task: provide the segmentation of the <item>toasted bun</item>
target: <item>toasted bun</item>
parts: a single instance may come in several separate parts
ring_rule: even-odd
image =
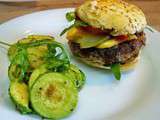
[[[121,66],[121,71],[127,71],[133,69],[134,69],[134,68],[137,64],[140,58],[140,56],[139,56],[134,59],[134,60],[122,65]],[[106,69],[110,69],[110,67],[104,66],[98,63],[96,63],[92,61],[90,61],[86,59],[78,57],[78,59],[79,59],[85,63],[91,66],[98,68]]]
[[[127,3],[121,0],[91,0],[87,1],[78,8],[76,9],[76,13],[79,18],[90,25],[97,28],[106,29],[112,29],[113,31],[111,34],[115,36],[119,35],[130,34],[136,34],[134,33],[143,31],[146,26],[146,19],[144,13],[139,8],[134,5]]]

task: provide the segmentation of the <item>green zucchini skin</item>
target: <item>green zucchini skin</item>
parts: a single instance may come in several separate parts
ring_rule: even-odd
[[[17,66],[19,65],[11,64],[10,65],[8,69],[8,76],[10,80],[10,81],[14,82],[18,82],[19,80],[19,75],[21,71],[21,69]],[[25,74],[25,76],[24,81],[28,81],[28,80],[30,76],[31,71],[30,70],[32,69],[28,69],[28,74]]]
[[[70,64],[70,66],[67,70],[63,72],[63,74],[70,78],[78,90],[80,91],[83,87],[85,83],[86,79],[85,74],[76,66],[72,64]],[[36,79],[41,75],[49,71],[49,69],[48,71],[45,64],[43,65],[38,68],[34,70],[30,77],[29,82],[29,88],[31,88]]]
[[[18,75],[18,70],[15,65],[10,64],[9,68],[8,69],[8,76],[11,81],[19,81],[16,79]],[[16,74],[15,72],[16,70]]]
[[[44,65],[46,64],[42,65],[33,71],[31,75],[28,83],[28,84],[30,90],[31,88],[38,77],[43,74],[47,72],[49,70],[46,69],[46,65]]]
[[[16,51],[17,52],[16,44],[14,44],[10,47],[9,46],[8,52],[8,56],[10,61],[10,63],[15,56]]]
[[[11,82],[10,85],[9,90],[9,94],[11,99],[16,106],[16,108],[21,112],[19,113],[26,114],[31,113],[32,111],[29,107],[29,96],[28,87],[25,83],[15,82]]]
[[[73,82],[76,88],[80,91],[83,87],[84,86],[86,81],[86,77],[84,73],[76,66],[72,64],[70,64],[70,66],[68,70],[63,73],[70,78]]]
[[[31,90],[30,91],[30,96],[31,104],[34,110],[41,116],[45,118],[54,119],[60,119],[69,116],[73,111],[76,108],[78,100],[78,92],[73,83],[69,79],[69,78],[65,76],[60,73],[56,73],[51,72],[53,73],[47,73],[45,74],[40,76],[33,85]]]

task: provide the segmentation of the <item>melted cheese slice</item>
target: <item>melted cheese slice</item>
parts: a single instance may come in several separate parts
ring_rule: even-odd
[[[80,29],[79,29],[75,27],[74,27],[70,29],[69,29],[67,33],[67,39],[70,41],[75,41],[83,36],[84,36],[88,33],[86,33]]]
[[[70,29],[67,33],[67,39],[71,41],[76,41],[81,38],[88,35],[92,35],[90,34],[89,33],[82,30],[78,28],[74,27]],[[124,41],[119,41],[115,39],[110,39],[108,40],[107,40],[104,42],[96,46],[93,46],[100,49],[106,48],[110,48],[123,42]],[[129,35],[129,39],[127,40],[133,40],[137,38],[135,35]],[[95,36],[94,34],[93,36]]]
[[[105,48],[109,48],[119,44],[121,42],[118,42],[118,41],[114,39],[111,39],[95,47],[98,48],[102,48],[100,49]]]

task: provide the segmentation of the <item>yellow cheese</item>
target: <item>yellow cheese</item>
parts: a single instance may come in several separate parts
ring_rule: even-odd
[[[109,48],[119,44],[120,43],[116,40],[114,39],[110,39],[112,40],[109,40],[95,47],[97,48],[101,48],[101,49],[105,48]]]
[[[67,33],[67,38],[68,40],[72,40],[77,41],[79,39],[80,39],[85,36],[92,35],[90,34],[89,33],[82,30],[76,27],[74,27],[70,29]],[[119,41],[115,39],[111,39],[106,41],[105,42],[100,44],[101,45],[95,46],[95,47],[100,49],[113,47],[114,46],[119,44],[123,41]],[[132,40],[137,39],[136,35],[129,35],[129,39],[127,40]]]
[[[85,33],[84,33],[79,29],[75,27],[71,28],[69,31],[68,29],[67,35],[67,39],[70,40],[75,40],[85,35]]]
[[[115,39],[111,39],[95,47],[98,48],[102,49],[105,48],[109,48],[119,44],[123,42],[121,41],[119,41]],[[135,35],[130,35],[129,34],[128,39],[127,41],[137,39],[137,36]]]

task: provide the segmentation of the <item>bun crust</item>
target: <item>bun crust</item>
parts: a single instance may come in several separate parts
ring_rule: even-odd
[[[143,31],[146,26],[147,23],[146,20],[144,13],[139,8],[134,5],[127,3],[121,0],[90,0],[88,1],[87,1],[78,8],[76,9],[76,13],[79,18],[83,21],[94,27],[104,29],[112,29],[113,31],[111,34],[114,36],[120,35],[131,34],[136,34],[134,33]]]
[[[139,55],[138,57],[134,59],[134,60],[120,66],[121,67],[121,71],[127,71],[133,69],[134,69],[134,68],[137,64],[140,58]],[[110,69],[110,67],[104,66],[100,64],[92,62],[93,61],[88,61],[87,59],[79,58],[78,56],[78,60],[79,59],[85,63],[91,66],[98,68],[106,69]]]

